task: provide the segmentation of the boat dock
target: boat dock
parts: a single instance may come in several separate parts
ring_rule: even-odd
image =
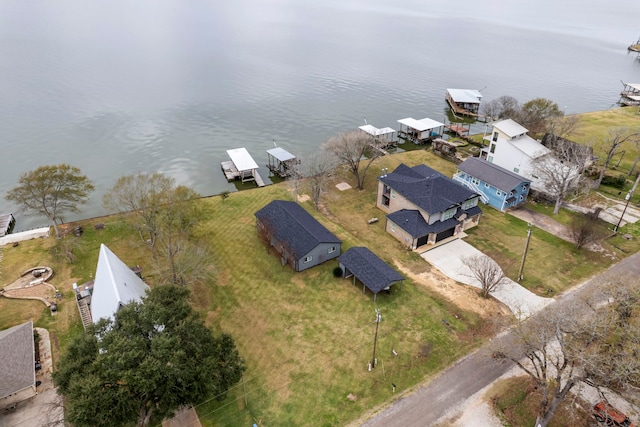
[[[465,126],[462,124],[449,123],[451,124],[445,125],[445,129],[449,130],[448,131],[453,133],[460,137],[463,137],[468,135],[470,130],[470,125]]]
[[[280,147],[276,147],[266,151],[268,155],[268,162],[267,167],[272,173],[284,178],[296,175],[300,173],[297,169],[297,165],[301,164],[299,159],[298,159],[292,154]]]
[[[258,166],[257,164],[245,148],[239,148],[237,149],[226,150],[231,160],[221,162],[221,167],[227,180],[230,181],[240,179],[242,183],[254,181],[258,187],[263,187],[266,185],[258,172]]]

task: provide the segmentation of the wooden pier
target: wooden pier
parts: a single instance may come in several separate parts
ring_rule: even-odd
[[[463,137],[468,135],[470,131],[470,125],[465,126],[462,124],[449,123],[451,124],[445,125],[445,129],[446,129],[450,132],[455,134],[460,137]]]
[[[228,181],[233,181],[239,179],[244,183],[247,182],[254,181],[258,187],[263,187],[266,185],[258,172],[258,166],[257,164],[245,148],[237,148],[239,149],[226,150],[231,160],[221,162],[221,167],[225,176]]]

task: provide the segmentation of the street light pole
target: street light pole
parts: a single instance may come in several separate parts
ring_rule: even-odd
[[[378,333],[379,324],[381,320],[381,316],[380,311],[379,309],[376,309],[376,326],[374,340],[373,353],[372,360],[370,366],[375,369],[376,361],[376,348]]]
[[[628,207],[629,203],[631,199],[631,190],[630,190],[625,197],[626,201],[626,203],[622,213],[619,220],[617,224],[614,228],[614,232],[618,233],[617,232],[617,231],[623,219],[625,213]]]
[[[519,283],[523,278],[523,271],[526,258],[529,246],[531,234],[531,225],[532,224],[528,223],[527,238],[523,255],[517,279]]]

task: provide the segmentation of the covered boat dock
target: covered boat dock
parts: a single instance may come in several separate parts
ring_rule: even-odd
[[[406,118],[398,120],[401,125],[397,135],[405,139],[410,140],[417,144],[425,143],[442,136],[444,125],[445,124],[429,118],[418,120],[411,118]]]
[[[268,153],[268,168],[272,173],[284,178],[292,176],[299,172],[296,171],[296,165],[300,164],[300,160],[298,159],[292,154],[280,147],[276,147],[265,151]]]
[[[262,187],[266,185],[258,172],[259,167],[255,161],[244,147],[240,148],[227,150],[230,160],[221,162],[221,166],[227,180],[230,181],[240,179],[242,183],[246,182],[255,181],[258,187]]]
[[[479,117],[479,109],[482,96],[479,90],[471,89],[454,89],[448,88],[446,94],[446,99],[454,113],[457,114],[475,117]]]
[[[626,83],[623,82],[624,87],[621,93],[621,97],[619,103],[626,106],[640,106],[640,84]]]
[[[366,133],[370,135],[379,143],[385,148],[387,147],[396,145],[398,141],[397,131],[390,127],[378,128],[377,127],[367,124],[359,127],[359,129]]]

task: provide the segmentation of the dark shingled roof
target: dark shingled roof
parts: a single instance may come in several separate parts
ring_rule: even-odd
[[[33,323],[31,321],[0,331],[0,399],[33,385],[35,385],[35,371]]]
[[[404,164],[400,164],[393,172],[385,176],[379,177],[379,180],[428,213],[432,214],[444,211],[471,198],[478,196],[478,194],[425,165],[421,165],[410,168]]]
[[[282,243],[286,244],[288,248],[295,257],[299,259],[321,243],[335,243],[340,244],[341,240],[338,238],[315,219],[303,208],[295,202],[279,200],[275,200],[270,203],[255,213],[255,215],[260,222],[267,226],[275,239]]]
[[[451,218],[444,221],[437,221],[430,225],[426,222],[418,210],[408,210],[404,209],[387,215],[387,218],[409,234],[414,238],[422,237],[430,233],[439,233],[448,229],[454,228],[460,222],[455,218]],[[470,212],[473,208],[472,209],[462,212]]]
[[[352,247],[338,257],[338,261],[343,265],[358,279],[369,289],[376,294],[396,282],[404,280],[404,277],[399,274],[396,270],[383,261],[366,247]]]
[[[529,184],[531,181],[523,177],[516,173],[482,159],[474,157],[470,157],[456,167],[460,170],[466,173],[507,193],[514,190],[517,186],[525,182]]]

